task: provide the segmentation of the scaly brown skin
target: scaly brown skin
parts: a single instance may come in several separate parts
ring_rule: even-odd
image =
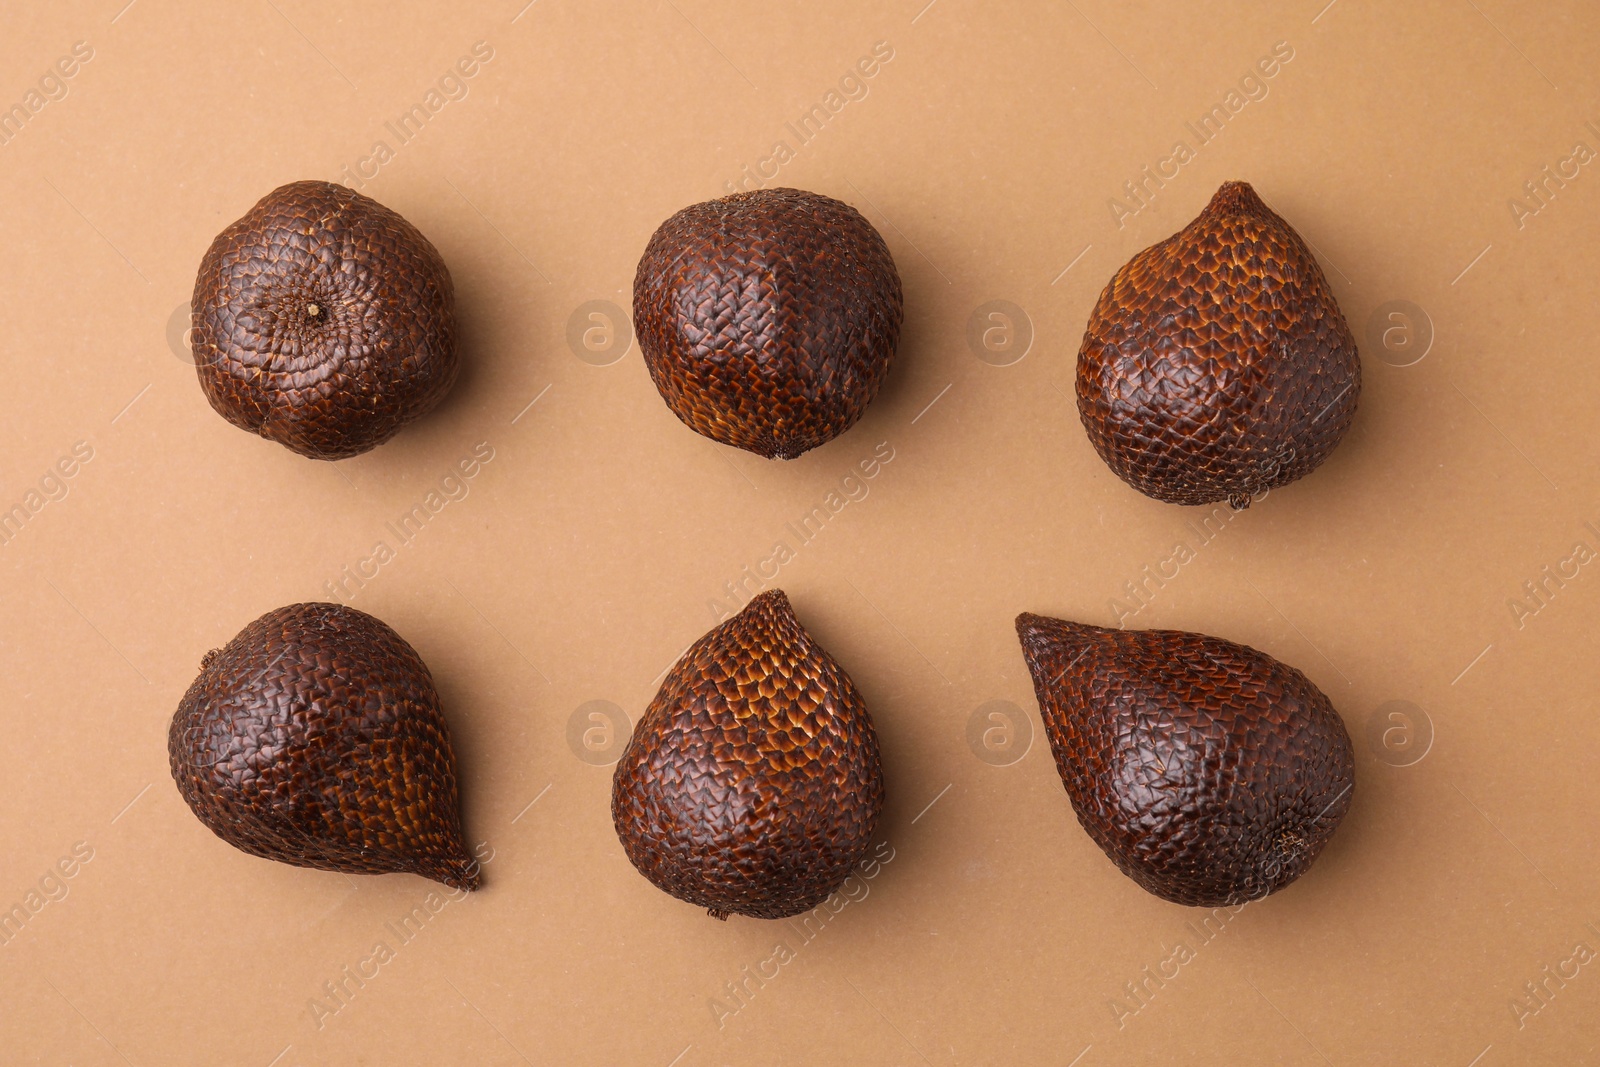
[[[436,406],[454,384],[458,371],[453,284],[435,246],[404,218],[373,200],[340,185],[304,180],[275,189],[217,237],[202,261],[192,301],[193,347],[200,382],[211,406],[229,422],[311,458],[333,460],[369,451]]]
[[[1189,227],[1139,253],[1114,275],[1091,314],[1078,358],[1076,387],[1080,416],[1097,454],[1127,483],[1154,499],[1193,506],[1227,500],[1236,508],[1246,508],[1253,497],[1294,481],[1319,466],[1341,440],[1354,418],[1361,380],[1357,346],[1318,263],[1294,229],[1265,205],[1246,182],[1228,182]]]
[[[634,324],[650,376],[670,409],[688,426],[706,437],[771,458],[791,459],[842,434],[857,421],[880,390],[896,352],[902,321],[902,285],[888,249],[877,230],[848,204],[820,195],[786,187],[737,194],[684,208],[664,222],[652,236],[638,266],[634,288]]]
[[[1186,631],[1120,631],[1024,613],[1016,624],[1058,770],[1080,823],[1118,867],[1147,891],[1177,904],[1216,907],[1259,899],[1301,876],[1321,852],[1351,804],[1355,761],[1349,734],[1328,700],[1301,672],[1243,645]]]
[[[468,891],[480,885],[479,865],[467,855],[461,829],[453,751],[430,672],[409,644],[379,619],[343,605],[308,603],[282,607],[255,620],[221,650],[207,653],[200,673],[183,698],[169,728],[169,765],[180,792],[199,820],[227,842],[253,855],[298,866],[351,873],[410,872]]]
[[[804,631],[781,590],[761,593],[741,612],[700,639],[679,659],[637,726],[614,774],[612,813],[617,833],[632,864],[659,888],[724,920],[731,912],[759,918],[784,918],[813,909],[837,889],[868,850],[883,806],[884,787],[876,732],[859,694],[844,670]]]

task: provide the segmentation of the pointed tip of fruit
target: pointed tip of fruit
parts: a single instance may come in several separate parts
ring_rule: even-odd
[[[1024,612],[1016,618],[1016,627],[1025,656],[1031,665],[1040,657],[1082,647],[1096,634],[1104,632],[1104,628],[1082,623]]]
[[[1025,638],[1030,637],[1047,635],[1058,640],[1064,637],[1076,635],[1088,635],[1103,631],[1105,628],[1070,620],[1040,615],[1029,612],[1023,612],[1017,616],[1015,622],[1019,635]]]
[[[751,599],[743,608],[712,632],[716,633],[726,628],[747,633],[753,630],[766,633],[797,655],[809,644],[809,636],[783,589],[774,588],[763,591]]]
[[[729,918],[730,912],[722,909],[714,908],[707,908],[708,915],[714,919],[725,922]]]
[[[764,591],[753,598],[740,613],[768,612],[793,615],[792,606],[784,591],[776,588]]]
[[[461,854],[433,864],[431,868],[423,873],[431,879],[454,889],[459,889],[471,892],[480,889],[482,885],[481,867],[478,862]]]
[[[1019,637],[1025,641],[1039,633],[1051,620],[1045,617],[1029,612],[1023,612],[1016,617],[1015,624]]]
[[[1227,181],[1220,186],[1207,206],[1206,213],[1211,214],[1254,214],[1271,211],[1247,181]]]

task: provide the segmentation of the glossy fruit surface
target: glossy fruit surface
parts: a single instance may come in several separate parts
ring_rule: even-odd
[[[614,777],[612,812],[617,833],[632,864],[659,888],[722,919],[733,913],[762,918],[782,918],[813,909],[835,891],[869,849],[883,804],[884,790],[877,736],[862,699],[844,670],[804,631],[781,590],[759,594],[741,612],[697,641],[669,672],[620,759]]]
[[[778,187],[736,194],[683,209],[664,222],[651,238],[637,269],[634,290],[634,324],[651,377],[670,409],[688,426],[708,438],[771,458],[791,459],[843,433],[860,418],[887,378],[899,339],[902,320],[902,286],[888,248],[875,228],[848,204],[813,193]]]
[[[1116,273],[1093,309],[1078,357],[1076,387],[1079,414],[1097,454],[1128,484],[1159,501],[1195,505],[1227,501],[1237,508],[1312,471],[1328,457],[1352,424],[1362,381],[1356,344],[1319,265],[1297,231],[1265,205],[1247,182],[1228,182],[1189,227],[1139,253]]]
[[[397,213],[347,187],[319,181],[301,181],[275,189],[217,237],[202,260],[192,300],[193,350],[200,383],[212,407],[229,422],[313,459],[338,459],[369,451],[436,406],[456,381],[458,366],[453,282],[441,257],[429,240]]]
[[[377,618],[339,604],[305,603],[279,608],[255,620],[222,649],[206,654],[200,673],[183,698],[169,728],[169,759],[174,780],[194,814],[223,840],[250,854],[299,866],[351,873],[411,872],[457,888],[477,889],[481,875],[464,848],[458,805],[454,755],[430,672],[409,644]]]
[[[1121,631],[1023,613],[1016,624],[1060,777],[1082,826],[1122,871],[1151,893],[1179,904],[1214,907],[1254,900],[1281,888],[1305,872],[1325,846],[1352,803],[1355,761],[1349,734],[1328,700],[1301,672],[1251,648],[1209,636],[1171,630]]]

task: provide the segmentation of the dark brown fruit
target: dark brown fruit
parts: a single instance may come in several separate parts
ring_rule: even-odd
[[[613,821],[628,858],[655,886],[724,920],[731,912],[759,918],[782,918],[813,909],[837,889],[868,850],[883,805],[884,789],[876,731],[859,695],[845,671],[804,631],[782,591],[768,591],[692,645],[671,671],[632,735],[615,771],[612,804]]]
[[[639,264],[634,285],[634,322],[649,373],[668,406],[685,424],[706,437],[771,458],[791,459],[840,435],[857,422],[883,385],[896,350],[902,321],[902,286],[889,250],[875,228],[848,204],[814,193],[778,188],[741,193],[684,208],[662,224],[652,237]]]
[[[452,748],[431,675],[412,647],[382,621],[342,605],[310,603],[279,608],[254,621],[222,649],[206,654],[200,674],[183,697],[168,732],[172,775],[194,814],[220,837],[246,853],[299,866],[351,873],[410,872],[468,891],[480,885],[479,867],[463,846]]]
[[[1157,500],[1193,506],[1227,500],[1235,509],[1312,471],[1328,457],[1353,422],[1361,380],[1357,347],[1320,267],[1296,231],[1262,202],[1246,182],[1228,182],[1189,227],[1139,253],[1116,273],[1092,312],[1078,358],[1076,384],[1080,417],[1099,456],[1128,484]]]
[[[1196,633],[1107,629],[1024,613],[1016,623],[1059,773],[1081,824],[1118,867],[1147,891],[1178,904],[1213,907],[1259,899],[1296,879],[1312,865],[1351,805],[1355,762],[1347,730],[1327,699],[1301,672],[1249,647]]]
[[[202,261],[192,300],[193,348],[200,382],[213,408],[230,422],[311,458],[332,460],[367,452],[437,405],[456,381],[458,371],[453,282],[434,245],[404,218],[368,197],[336,184],[304,180],[275,189],[217,237]]]

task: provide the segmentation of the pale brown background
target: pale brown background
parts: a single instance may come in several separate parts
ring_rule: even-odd
[[[1,551],[0,686],[6,737],[0,788],[0,905],[17,903],[80,841],[94,856],[0,953],[0,1060],[33,1064],[988,1063],[1595,1063],[1600,962],[1585,967],[1520,1026],[1513,999],[1582,944],[1600,949],[1594,656],[1600,573],[1586,567],[1519,629],[1507,601],[1600,525],[1594,338],[1600,164],[1592,164],[1519,229],[1507,202],[1581,141],[1600,148],[1599,16],[1586,1],[1208,3],[710,3],[350,4],[265,0],[216,13],[157,0],[113,1],[2,16],[0,105],[10,106],[79,40],[95,55],[0,153],[1,506],[16,504],[79,441],[94,457]],[[966,739],[973,709],[999,699],[1037,715],[1011,619],[1025,609],[1109,624],[1124,583],[1168,557],[1199,514],[1139,497],[1095,458],[1070,400],[1074,356],[1091,303],[1118,264],[1191,219],[1223,179],[1246,178],[1313,243],[1364,351],[1365,386],[1354,431],[1323,469],[1239,516],[1130,621],[1240,639],[1302,668],[1333,698],[1357,741],[1359,786],[1350,816],[1312,873],[1198,946],[1187,911],[1140,892],[1079,830],[1042,741],[1010,767],[982,761]],[[609,772],[568,747],[568,720],[586,700],[613,700],[635,720],[674,657],[715,620],[709,604],[882,441],[895,457],[778,575],[804,620],[864,691],[881,735],[890,797],[880,833],[895,857],[809,945],[774,923],[713,920],[657,891],[627,865],[608,819]],[[468,835],[494,850],[482,894],[449,904],[320,1030],[308,1003],[431,891],[416,877],[347,878],[247,858],[210,835],[183,806],[166,769],[167,720],[203,656],[262,612],[324,591],[481,441],[495,457],[353,600],[414,642],[437,676],[458,746]],[[796,151],[777,180],[851,201],[883,232],[905,279],[906,327],[895,373],[863,421],[839,440],[785,465],[710,444],[681,426],[658,400],[635,346],[611,366],[580,361],[566,342],[568,317],[587,300],[628,307],[634,263],[654,226],[768,155],[777,139]],[[380,139],[396,152],[364,190],[413,220],[443,252],[458,286],[467,372],[443,408],[374,453],[329,466],[238,432],[211,412],[168,329],[211,237],[275,185],[353,167]],[[1282,40],[1295,58],[1122,229],[1107,203]],[[973,310],[996,298],[1024,308],[1035,337],[1020,363],[992,366],[966,340]],[[403,148],[385,129],[480,40],[494,58]],[[894,58],[803,148],[784,130],[882,40]],[[1368,318],[1392,299],[1420,307],[1401,327],[1436,336],[1420,363],[1375,345]],[[718,1027],[711,1002],[784,940],[795,957]],[[1112,1002],[1182,941],[1195,957],[1120,1026]],[[1386,749],[1368,731],[1380,705],[1415,704]]]

